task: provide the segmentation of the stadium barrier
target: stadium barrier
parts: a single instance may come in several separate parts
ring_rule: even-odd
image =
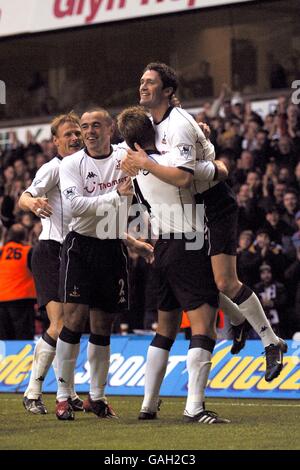
[[[300,399],[300,341],[288,341],[289,350],[284,359],[284,367],[280,376],[269,384],[264,380],[265,364],[265,359],[262,353],[263,348],[260,341],[249,340],[243,351],[233,357],[230,353],[231,341],[224,340],[217,343],[215,348],[207,393],[208,397]],[[147,336],[130,336],[112,336],[111,347],[111,362],[109,372],[109,378],[106,390],[107,395],[143,395],[145,370],[147,349],[153,337]],[[23,392],[27,388],[35,343],[28,341],[0,341],[0,392]],[[161,396],[185,396],[187,391],[187,383],[186,356],[189,343],[180,335],[172,348],[164,382],[161,389]],[[83,337],[76,368],[75,382],[77,391],[87,393],[89,389],[89,381],[90,375],[87,357],[87,349],[88,337]],[[56,381],[52,367],[45,380],[43,388],[44,392],[56,392]]]

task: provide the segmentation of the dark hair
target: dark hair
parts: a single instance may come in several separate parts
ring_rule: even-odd
[[[118,115],[117,119],[117,123],[119,131],[122,136],[130,148],[135,149],[134,143],[138,143],[142,148],[149,145],[155,145],[155,131],[152,125],[152,123],[147,114],[143,108],[136,106],[138,107],[131,107],[126,109]]]
[[[148,64],[145,68],[143,72],[144,73],[147,71],[153,70],[157,72],[159,75],[162,81],[163,85],[163,89],[170,87],[173,89],[173,93],[175,93],[178,87],[178,81],[176,73],[171,67],[163,63],[155,62],[153,62]]]
[[[17,224],[13,224],[9,229],[6,236],[6,243],[12,241],[16,243],[21,243],[25,241],[27,236],[27,232],[25,228],[22,224],[18,223]]]

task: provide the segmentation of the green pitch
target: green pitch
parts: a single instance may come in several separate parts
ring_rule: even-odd
[[[131,450],[146,449],[153,450],[238,449],[300,449],[300,401],[221,399],[207,399],[207,408],[217,412],[222,416],[231,420],[232,424],[218,425],[183,424],[181,418],[185,401],[181,398],[164,398],[158,420],[143,422],[137,420],[141,399],[140,397],[111,397],[110,403],[121,418],[117,420],[101,420],[93,414],[76,413],[75,421],[67,422],[58,421],[54,414],[55,395],[45,395],[44,400],[50,414],[42,416],[29,414],[22,406],[22,395],[0,394],[0,449],[40,450],[51,449],[79,449]]]

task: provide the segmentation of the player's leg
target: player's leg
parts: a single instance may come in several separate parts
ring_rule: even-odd
[[[27,411],[37,414],[47,414],[46,408],[42,401],[42,388],[43,382],[48,371],[55,356],[56,344],[59,333],[62,327],[62,307],[59,301],[58,289],[59,287],[59,276],[60,254],[61,245],[57,242],[50,240],[41,240],[34,248],[32,256],[31,264],[37,292],[37,301],[40,308],[45,307],[50,323],[49,328],[38,341],[35,347],[31,374],[28,386],[24,394],[23,404]]]
[[[105,418],[117,418],[116,414],[108,403],[105,394],[105,388],[107,380],[110,362],[110,340],[113,322],[115,318],[114,314],[104,312],[99,309],[92,308],[90,312],[90,327],[91,331],[88,344],[87,353],[88,359],[90,366],[90,391],[87,400],[85,400],[83,405],[86,412],[93,411],[98,417]]]
[[[182,314],[181,310],[176,309],[172,311],[158,311],[158,327],[155,335],[148,349],[145,374],[145,382],[144,397],[139,417],[139,419],[155,419],[157,416],[157,412],[159,404],[159,393],[162,382],[166,372],[170,350],[173,344],[180,327],[181,318]]]
[[[188,394],[184,414],[184,421],[188,423],[196,422],[206,424],[222,424],[229,423],[229,420],[220,417],[214,412],[205,409],[205,392],[212,363],[211,360],[216,338],[216,332],[215,328],[216,322],[216,307],[206,303],[195,309],[187,312],[191,325],[191,330],[192,334],[189,349],[187,356],[187,368],[189,377],[188,384]]]
[[[186,414],[193,416],[198,414],[204,409],[205,395],[205,390],[211,365],[211,357],[215,345],[216,337],[215,325],[216,321],[216,309],[206,304],[198,308],[187,312],[188,317],[191,325],[191,337],[189,349],[187,356],[187,368],[189,376],[188,389],[188,395],[185,410]]]
[[[56,346],[58,335],[63,325],[63,308],[61,303],[50,301],[46,307],[47,313],[50,323],[48,330],[46,331],[38,341],[35,347],[32,367],[29,384],[24,394],[24,405],[27,410],[35,414],[46,414],[47,410],[41,400],[43,382],[56,354]],[[39,403],[35,403],[37,399]]]
[[[75,367],[80,345],[80,339],[88,318],[89,312],[89,306],[85,304],[66,303],[63,305],[64,315],[64,325],[57,341],[56,355],[57,355],[58,382],[57,399],[56,414],[58,418],[63,420],[70,419],[74,419],[73,411],[71,402],[70,391],[71,390],[74,378]]]
[[[90,319],[91,333],[88,344],[88,358],[90,365],[90,392],[88,398],[84,403],[84,407],[85,411],[93,411],[98,417],[105,418],[117,418],[116,414],[108,403],[105,394],[105,390],[110,362],[110,338],[113,324],[116,314],[128,312],[128,271],[127,267],[128,261],[127,251],[121,240],[96,240],[94,254],[92,264],[92,268],[94,275],[93,283],[97,288],[92,289],[90,303],[91,307],[90,312]]]
[[[274,333],[257,296],[249,287],[241,283],[238,279],[236,269],[236,257],[225,254],[219,254],[211,257],[211,261],[216,284],[220,292],[230,299],[233,304],[237,305],[242,318],[246,319],[260,337],[266,350],[267,367],[266,376],[266,380],[275,378],[280,372],[282,368],[282,352],[286,352],[286,344]],[[240,328],[235,328],[237,334],[235,335],[233,349],[232,353],[237,353],[245,344],[247,329],[245,322],[241,320],[241,323],[236,325]],[[230,312],[231,304],[221,295],[221,306],[226,314]],[[238,315],[234,314],[234,322]],[[277,355],[274,353],[277,349]]]
[[[71,389],[73,384],[76,361],[80,347],[80,340],[81,336],[84,331],[89,314],[90,296],[91,295],[92,283],[89,273],[88,257],[93,248],[88,237],[84,237],[74,232],[70,232],[67,236],[64,242],[61,255],[60,270],[59,289],[60,299],[63,304],[63,313],[64,325],[59,335],[57,342],[56,354],[57,358],[58,380],[57,400],[56,413],[58,420],[74,419],[73,409],[71,403]]]

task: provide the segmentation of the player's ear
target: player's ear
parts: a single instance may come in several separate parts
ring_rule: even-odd
[[[111,125],[110,133],[111,137],[113,136],[116,128],[116,124],[114,120]]]
[[[57,147],[57,144],[58,140],[57,136],[54,135],[52,139],[55,146]]]
[[[168,88],[164,88],[163,92],[164,91],[165,96],[169,98],[169,100],[171,99],[174,93],[174,91],[172,87],[166,87]]]

